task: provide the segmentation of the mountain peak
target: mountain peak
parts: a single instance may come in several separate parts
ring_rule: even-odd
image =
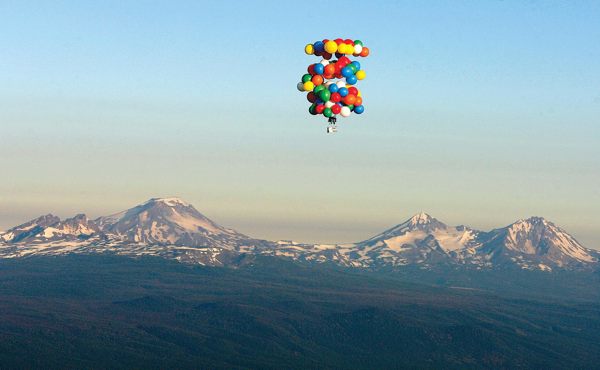
[[[421,230],[429,232],[438,229],[442,229],[448,227],[446,225],[435,218],[424,212],[419,212],[403,223],[402,226],[411,230]]]
[[[492,237],[490,246],[498,246],[492,241],[496,237],[501,249],[509,253],[507,254],[518,253],[522,256],[535,256],[542,259],[547,264],[562,266],[572,263],[587,263],[596,262],[596,257],[569,234],[558,226],[542,217],[533,216],[527,219],[522,219],[515,222],[507,227],[495,230],[489,233]]]
[[[425,225],[429,224],[433,221],[436,220],[428,214],[424,212],[421,211],[413,216],[409,219],[409,223],[415,226],[418,225]]]
[[[165,198],[152,198],[146,202],[145,201],[144,205],[160,203],[164,204],[168,206],[174,207],[179,205],[187,207],[191,205],[179,197],[167,197]]]
[[[361,243],[376,240],[382,240],[406,234],[410,232],[418,231],[421,232],[430,233],[438,229],[444,229],[448,226],[424,212],[419,212],[406,221],[391,228]]]
[[[205,246],[226,245],[227,241],[236,242],[248,239],[248,237],[233,230],[227,229],[217,224],[200,213],[190,204],[177,197],[170,197],[166,198],[153,198],[135,207],[109,216],[101,217],[95,221],[105,233],[113,235],[123,240],[136,243],[185,245],[190,246]]]
[[[544,218],[545,217],[536,216],[532,216],[526,219],[521,219],[514,223],[520,223],[539,224],[545,224],[551,223]]]

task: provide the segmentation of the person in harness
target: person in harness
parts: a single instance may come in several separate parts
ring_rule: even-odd
[[[337,120],[335,116],[333,116],[328,118],[328,122],[329,124],[327,128],[327,133],[333,133],[337,132],[336,122]]]

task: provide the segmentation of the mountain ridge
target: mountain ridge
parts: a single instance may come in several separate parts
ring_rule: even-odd
[[[443,266],[459,266],[478,269],[512,266],[547,271],[555,269],[585,269],[596,268],[600,254],[583,246],[573,237],[552,222],[537,216],[518,220],[507,226],[487,231],[476,230],[467,226],[449,226],[423,211],[373,237],[356,243],[336,244],[310,244],[287,241],[271,241],[253,238],[216,223],[195,209],[191,204],[177,197],[154,198],[124,211],[90,220],[84,213],[63,220],[51,214],[44,215],[0,233],[0,258],[15,258],[42,254],[95,253],[113,253],[133,256],[156,255],[189,263],[220,266],[233,265],[259,254],[314,263],[332,263],[347,267],[364,268],[400,267],[408,265],[417,265],[427,269]]]

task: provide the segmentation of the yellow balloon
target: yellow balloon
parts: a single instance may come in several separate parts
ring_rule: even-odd
[[[339,44],[341,45],[337,45],[337,52],[341,54],[345,54],[346,46],[344,43]]]
[[[305,91],[311,92],[314,88],[315,87],[313,82],[311,81],[306,81],[303,86]]]
[[[327,53],[334,54],[338,49],[338,47],[336,42],[332,40],[329,41],[324,44],[324,49]]]
[[[358,80],[363,80],[366,76],[366,72],[364,70],[361,70],[357,71],[355,75]]]
[[[304,49],[306,54],[310,55],[314,54],[314,46],[311,44],[307,44]]]

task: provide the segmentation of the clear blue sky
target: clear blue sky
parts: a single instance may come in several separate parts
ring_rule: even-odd
[[[333,242],[362,240],[422,210],[450,224],[464,223],[482,229],[506,225],[520,218],[539,214],[564,227],[588,247],[600,247],[600,1],[471,1],[435,2],[347,1],[316,6],[311,2],[171,1],[0,1],[0,168],[0,230],[49,211],[64,217],[82,211],[93,217],[124,209],[155,196],[181,196],[217,222],[257,237]],[[332,37],[359,38],[371,49],[371,56],[361,62],[368,75],[362,83],[366,113],[346,120],[337,135],[325,135],[322,118],[308,116],[306,99],[294,87],[308,64],[317,60],[302,53],[305,43]]]

